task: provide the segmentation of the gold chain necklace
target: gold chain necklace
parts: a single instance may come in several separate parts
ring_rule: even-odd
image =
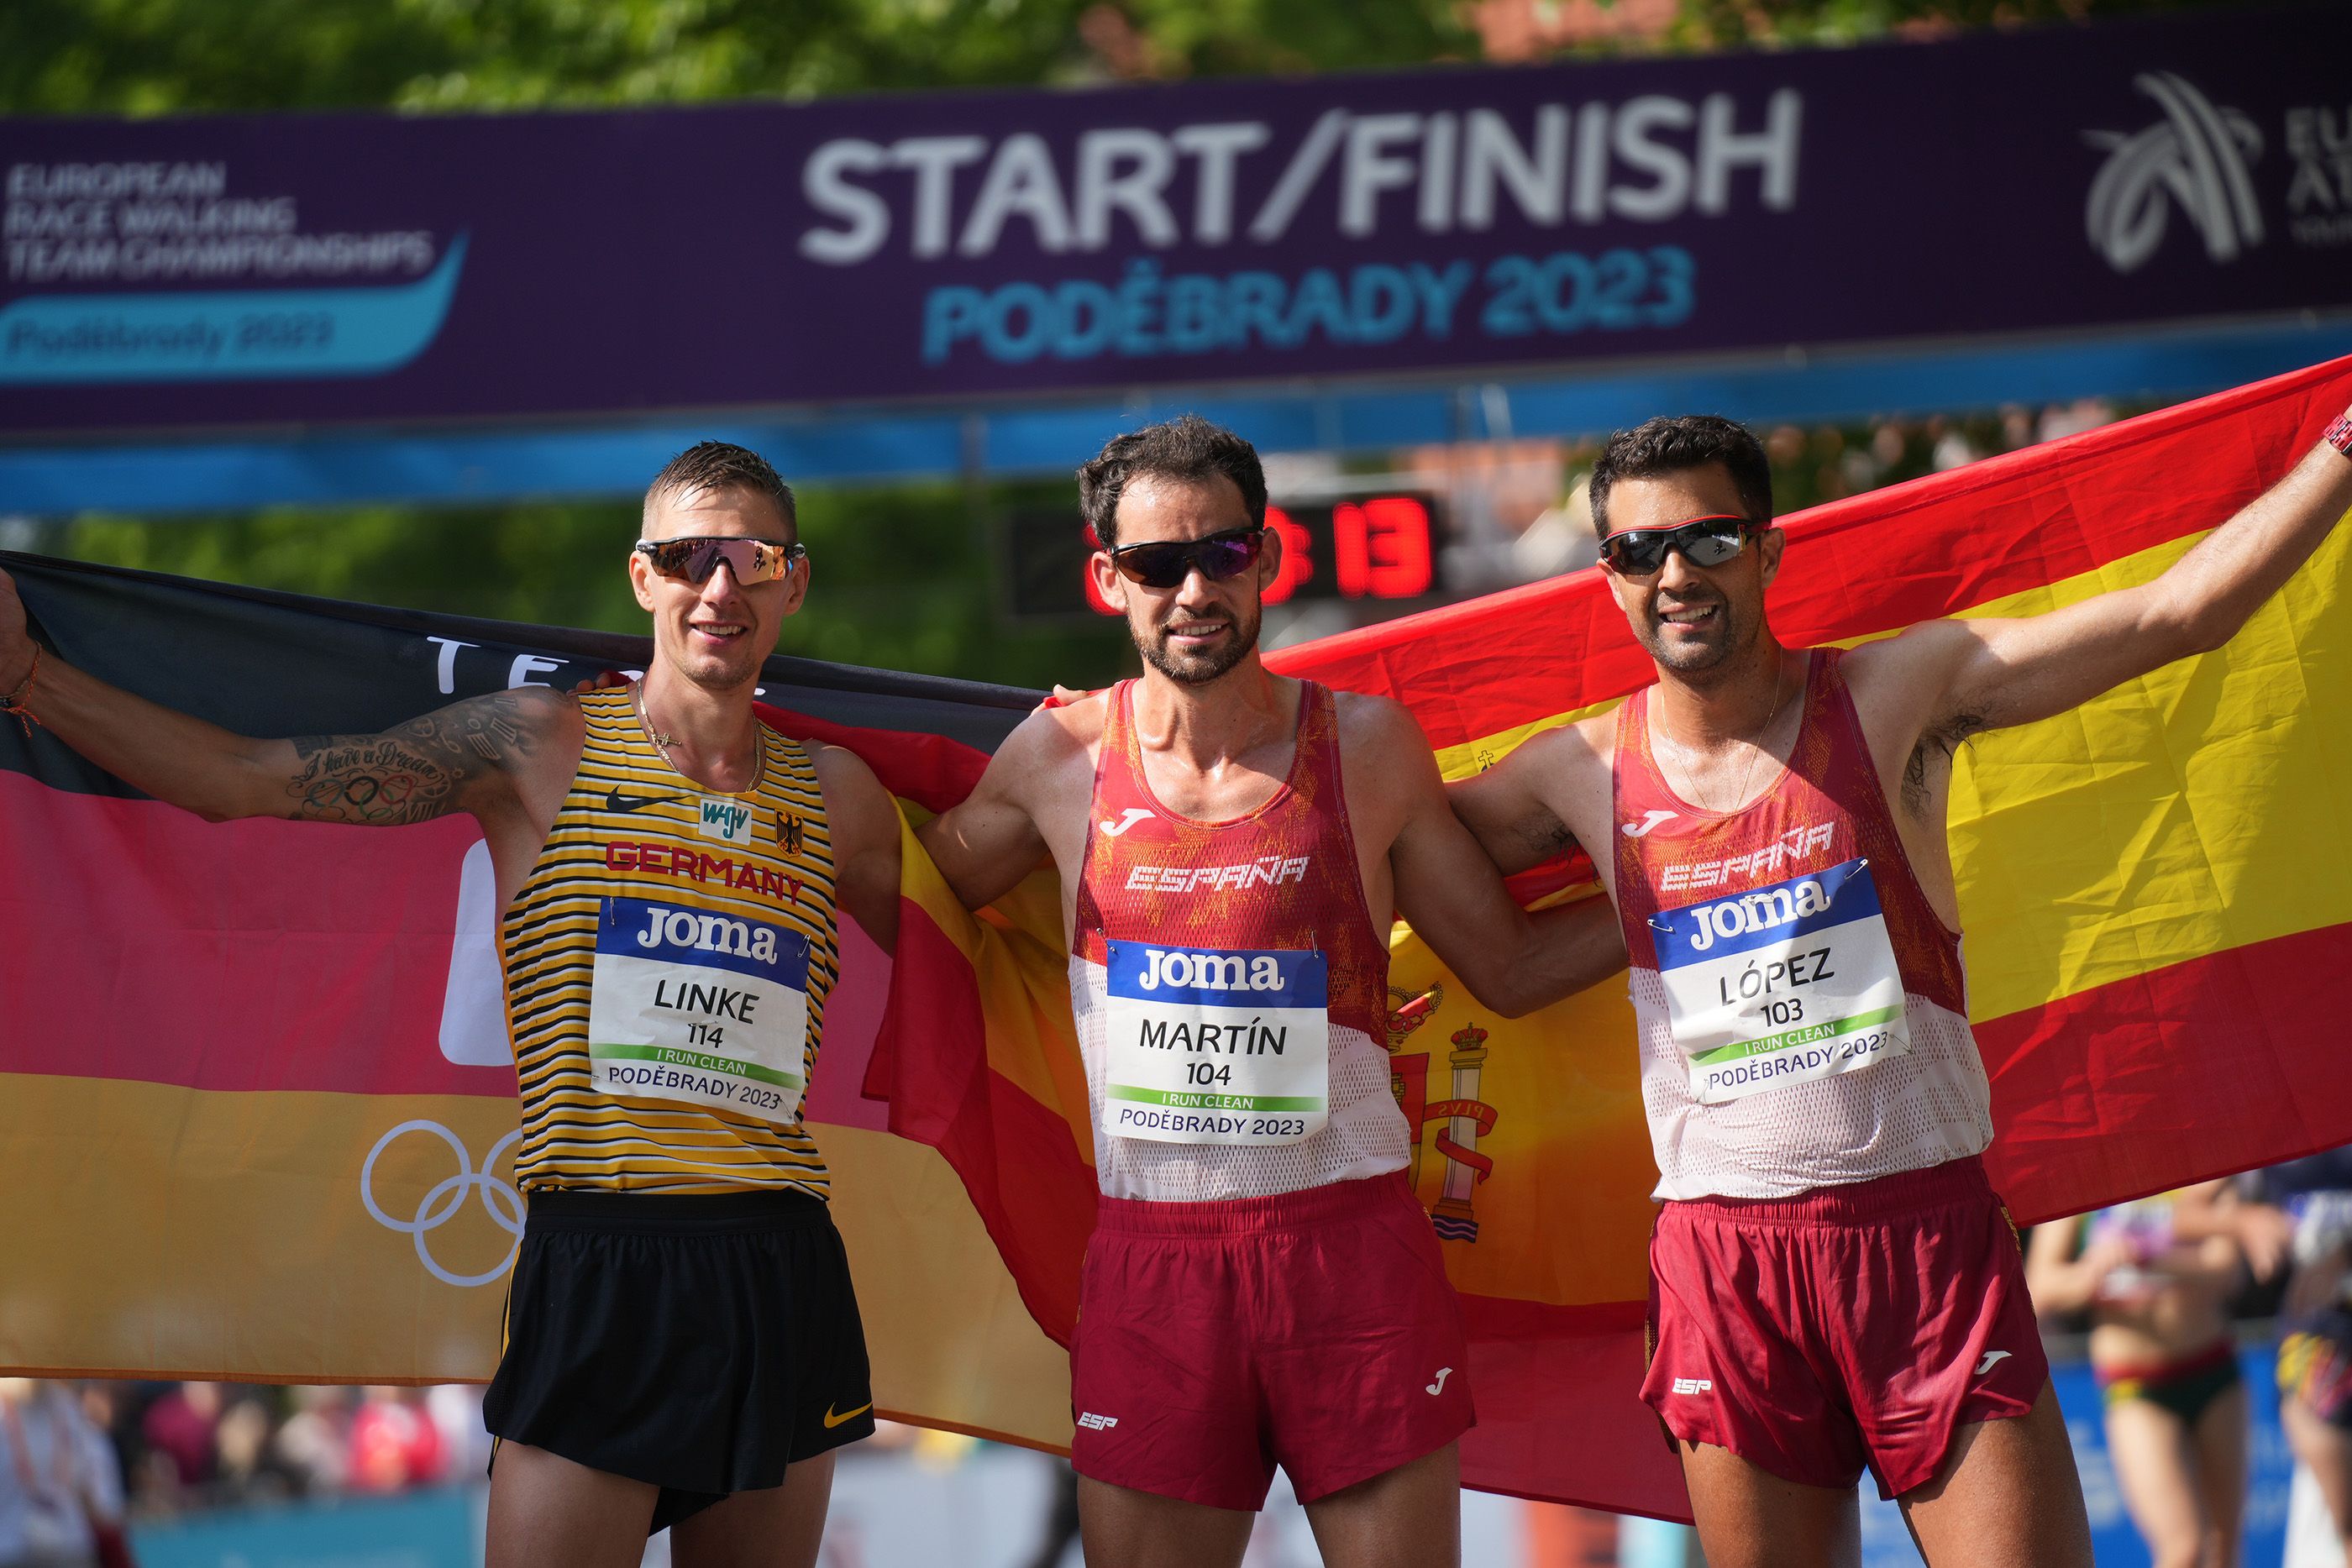
[[[1783,672],[1776,666],[1774,700],[1766,723],[1749,743],[1751,748],[1749,759],[1734,797],[1735,802],[1746,802],[1757,760],[1763,751],[1763,744],[1774,723],[1784,695],[1785,683]],[[1700,796],[1696,788],[1696,775],[1685,765],[1685,791],[1704,810],[1712,814],[1720,816],[1727,814]],[[1688,749],[1678,738],[1675,744],[1687,755]]]
[[[677,737],[657,728],[651,723],[645,697],[645,682],[639,681],[633,689],[634,706],[643,731],[665,754],[681,744]],[[765,765],[764,747],[761,745],[755,725],[753,742],[754,777],[740,794],[756,790],[764,779]],[[677,771],[675,763],[671,763],[674,771]]]

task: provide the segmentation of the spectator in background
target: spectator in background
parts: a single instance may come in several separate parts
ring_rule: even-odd
[[[2043,1315],[2091,1312],[2090,1364],[2104,1392],[2109,1448],[2127,1509],[2158,1568],[2235,1568],[2244,1505],[2249,1435],[2248,1403],[2225,1309],[2241,1278],[2241,1250],[2230,1238],[2213,1233],[2186,1239],[2175,1229],[2175,1197],[2166,1195],[2102,1210],[2077,1221],[2059,1221],[2035,1228],[2026,1268],[2036,1311]],[[2185,1196],[2200,1205],[2213,1202],[2223,1184],[2210,1182]]]
[[[0,1378],[0,1568],[110,1568],[129,1562],[122,1538],[123,1498],[112,1448],[64,1386],[21,1378]]]
[[[373,1385],[366,1390],[362,1405],[352,1419],[350,1436],[350,1484],[356,1491],[392,1492],[439,1479],[443,1470],[443,1448],[440,1435],[415,1390]]]
[[[215,1433],[224,1406],[220,1385],[211,1382],[188,1382],[165,1392],[147,1407],[140,1427],[149,1454],[168,1459],[171,1476],[181,1488],[197,1488],[213,1481],[217,1469]],[[162,1479],[161,1466],[154,1468],[158,1479]]]
[[[2277,1359],[2282,1425],[2296,1458],[2313,1475],[2341,1541],[2352,1552],[2352,1146],[2316,1155],[2242,1177],[2231,1194],[2183,1207],[2182,1228],[2227,1237],[2242,1247],[2257,1278],[2268,1278],[2291,1263],[2293,1268],[2279,1314],[2283,1335]]]

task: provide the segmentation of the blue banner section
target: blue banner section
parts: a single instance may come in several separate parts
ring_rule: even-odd
[[[479,1489],[451,1486],[387,1499],[223,1511],[174,1521],[139,1524],[131,1531],[133,1553],[141,1568],[478,1568],[480,1559]]]
[[[1857,858],[1831,868],[1656,915],[1651,920],[1661,970],[1676,968],[1802,937],[1832,927],[1880,915],[1881,908],[1866,859]]]
[[[1139,1000],[1233,1009],[1325,1009],[1328,1005],[1328,964],[1320,952],[1200,949],[1113,941],[1107,944],[1109,995]]]
[[[806,991],[810,949],[808,936],[787,927],[745,917],[625,897],[605,898],[595,947],[599,956],[637,958],[740,973]]]
[[[0,308],[0,384],[109,383],[377,375],[406,364],[431,344],[442,329],[464,264],[467,239],[460,234],[431,272],[415,283],[383,287],[316,289],[31,296]]]

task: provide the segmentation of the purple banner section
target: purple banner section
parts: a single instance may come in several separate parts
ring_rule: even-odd
[[[294,116],[120,121],[0,121],[0,425],[6,435],[509,417],[573,418],[732,407],[982,398],[1271,378],[1448,375],[1832,345],[2070,330],[2352,306],[2352,6],[2264,14],[2227,13],[1843,50],[1108,89],[506,117]]]

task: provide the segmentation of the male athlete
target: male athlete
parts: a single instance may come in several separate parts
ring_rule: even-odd
[[[509,1026],[517,1056],[524,1133],[515,1165],[530,1213],[508,1305],[508,1346],[485,1405],[498,1448],[488,1517],[491,1568],[637,1563],[649,1529],[669,1525],[681,1563],[805,1566],[816,1561],[836,1447],[873,1429],[866,1356],[845,1260],[827,1212],[828,1175],[798,1114],[838,963],[835,897],[878,944],[896,942],[898,823],[894,803],[862,760],[839,748],[793,743],[757,722],[752,701],[761,664],[810,582],[790,491],[763,460],[740,447],[704,443],[672,461],[649,488],[629,575],[654,627],[654,656],[642,685],[576,695],[527,687],[459,702],[382,734],[250,740],[115,690],[34,647],[12,581],[0,579],[0,705],[34,718],[92,761],[152,794],[216,821],[250,815],[387,826],[469,810],[486,833],[498,886]]]
[[[2089,1563],[2085,1512],[2008,1223],[1977,1159],[1992,1137],[1987,1080],[1968,1026],[1946,812],[1953,750],[1973,734],[2052,716],[2168,661],[2220,646],[2295,570],[2352,503],[2352,423],[2156,580],[2033,618],[1937,621],[1850,651],[1785,649],[1765,622],[1765,595],[1782,558],[1765,455],[1748,432],[1721,418],[1657,419],[1610,439],[1590,485],[1605,577],[1659,676],[1612,714],[1532,737],[1495,768],[1455,788],[1455,806],[1507,872],[1580,841],[1616,902],[1631,958],[1646,1106],[1664,1205],[1652,1245],[1654,1355],[1642,1393],[1678,1441],[1706,1553],[1714,1568],[1855,1560],[1854,1484],[1866,1462],[1902,1506],[1928,1563]]]
[[[1276,1463],[1287,1470],[1328,1563],[1419,1567],[1458,1560],[1458,1437],[1473,1421],[1463,1325],[1433,1231],[1405,1181],[1410,1134],[1391,1091],[1384,1041],[1388,935],[1400,908],[1484,1003],[1514,1015],[1601,977],[1621,962],[1621,943],[1598,900],[1529,919],[1448,808],[1426,739],[1398,705],[1270,675],[1259,660],[1260,596],[1281,565],[1257,455],[1244,439],[1191,416],[1116,438],[1079,475],[1082,508],[1100,544],[1088,564],[1097,589],[1122,610],[1146,667],[1142,678],[1032,716],[1001,747],[968,801],[927,824],[921,839],[963,902],[976,908],[1012,888],[1049,852],[1061,877],[1074,1009],[1087,1075],[1102,1204],[1085,1264],[1072,1365],[1083,1539],[1088,1562],[1124,1568],[1239,1563]]]

